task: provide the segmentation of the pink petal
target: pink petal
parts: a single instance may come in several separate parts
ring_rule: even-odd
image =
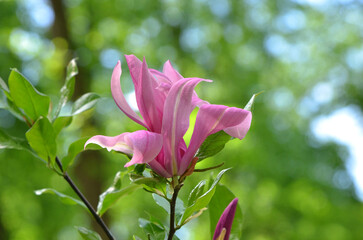
[[[113,137],[104,136],[98,135],[91,138],[86,142],[85,147],[89,144],[93,143],[105,148],[109,151],[113,150],[121,152],[128,154],[133,154],[131,161],[124,165],[127,167],[136,164],[147,163],[155,159],[155,158],[159,153],[162,147],[162,137],[160,134],[147,131],[143,130],[141,130],[131,133],[124,133],[120,135]]]
[[[148,69],[147,63],[146,63],[145,58],[142,63],[142,66],[140,78],[140,85],[138,89],[136,89],[136,96],[141,115],[144,117],[146,123],[148,124],[150,131],[156,132],[160,133],[162,124],[162,114],[164,103],[164,101],[162,101],[162,97],[156,89],[154,88],[153,83],[154,80]]]
[[[162,177],[168,178],[172,177],[172,175],[166,171],[166,170],[161,163],[160,163],[155,159],[147,164],[149,164],[149,165],[153,170],[154,171],[161,176],[164,176]]]
[[[252,114],[250,111],[249,113],[246,117],[241,123],[236,126],[224,129],[225,132],[233,137],[241,139],[243,139],[247,133],[251,125],[252,118]]]
[[[187,79],[182,79],[173,84],[166,99],[164,109],[163,122],[162,129],[162,133],[164,140],[164,152],[166,161],[165,166],[166,170],[176,176],[179,163],[178,159],[181,159],[180,153],[178,149],[182,144],[183,137],[187,130],[189,126],[189,118],[192,111],[193,110],[192,99],[194,88],[199,82],[208,80],[197,78],[185,78]]]
[[[130,162],[124,165],[128,167],[134,164],[148,163],[155,159],[155,158],[159,153],[162,147],[163,140],[160,134],[147,131],[141,130],[132,133],[126,136],[125,139],[127,144],[132,147],[133,151],[133,156]]]
[[[249,112],[245,110],[233,107],[229,107],[221,105],[204,104],[200,109],[197,115],[196,121],[194,129],[189,146],[181,162],[181,165],[178,172],[179,175],[183,174],[189,165],[196,152],[201,145],[208,136],[221,130],[238,125],[248,116]]]
[[[134,84],[135,89],[139,88],[141,70],[142,66],[142,63],[136,56],[132,55],[125,55],[126,61],[128,65],[131,77]]]
[[[133,55],[125,55],[130,71],[131,76],[135,87],[135,91],[137,103],[141,114],[147,126],[148,130],[155,132],[161,132],[161,127],[162,111],[164,102],[162,94],[156,90],[157,86],[157,83],[154,77],[150,74],[145,58],[142,62]]]
[[[170,61],[168,61],[170,60],[166,61],[163,67],[163,73],[174,83],[178,81],[183,78],[173,67]],[[203,104],[207,104],[209,102],[200,99],[196,93],[194,90],[192,101],[193,106],[201,107]]]
[[[105,148],[109,151],[113,150],[121,152],[128,154],[132,154],[132,148],[126,144],[125,140],[125,136],[126,136],[131,133],[127,132],[117,136],[113,137],[98,135],[92,137],[85,143],[85,147],[89,144],[93,143]]]
[[[120,77],[122,72],[121,68],[121,64],[119,60],[113,71],[111,79],[111,90],[113,98],[117,106],[131,119],[143,126],[146,127],[146,125],[142,119],[134,112],[127,102],[122,91],[120,81]]]
[[[238,198],[236,198],[231,201],[231,202],[226,208],[222,214],[216,226],[215,232],[213,238],[213,240],[217,240],[220,235],[223,229],[223,228],[227,230],[226,231],[224,239],[227,240],[229,239],[230,234],[234,217],[235,215],[236,210],[238,201]]]
[[[172,66],[170,61],[168,61],[170,60],[166,61],[163,67],[163,73],[173,82],[175,82],[183,78]]]

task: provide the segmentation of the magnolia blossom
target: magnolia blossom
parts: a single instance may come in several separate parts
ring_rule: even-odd
[[[226,208],[222,214],[216,226],[215,232],[213,238],[213,240],[228,240],[230,235],[231,229],[237,206],[238,200],[238,198],[234,198],[231,202]]]
[[[211,80],[196,78],[184,78],[174,69],[169,60],[164,64],[162,73],[153,69],[149,69],[145,60],[141,61],[133,55],[125,55],[135,89],[136,99],[141,117],[135,113],[127,102],[121,89],[120,78],[122,72],[120,60],[114,68],[111,80],[111,90],[113,98],[118,107],[132,120],[146,128],[132,133],[124,133],[118,136],[110,137],[98,135],[89,139],[86,144],[94,143],[108,149],[117,151],[132,155],[131,161],[125,164],[125,168],[134,164],[147,163],[155,172],[164,177],[181,176],[188,168],[197,151],[205,139],[210,135],[222,130],[233,137],[243,139],[250,127],[252,117],[251,112],[242,109],[220,105],[214,105],[200,99],[194,90],[195,86],[201,82],[211,82]],[[197,116],[193,133],[188,148],[183,137],[189,127],[189,117],[195,107],[200,107]]]

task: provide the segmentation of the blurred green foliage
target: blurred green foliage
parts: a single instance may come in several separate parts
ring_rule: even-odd
[[[196,89],[200,97],[216,104],[243,107],[254,93],[265,90],[256,100],[251,130],[243,141],[233,140],[216,156],[200,163],[206,167],[224,162],[226,167],[233,167],[220,182],[229,187],[238,198],[244,214],[242,239],[255,240],[286,239],[327,239],[331,240],[362,239],[363,207],[354,192],[354,186],[346,169],[348,154],[346,149],[333,143],[320,143],[310,129],[311,122],[318,117],[346,106],[355,106],[361,113],[363,106],[363,50],[362,43],[363,21],[363,1],[345,0],[273,0],[212,0],[160,1],[138,0],[68,0],[60,1],[32,0],[0,1],[0,76],[6,80],[10,73],[10,68],[17,68],[42,92],[47,93],[55,103],[66,74],[65,67],[71,58],[78,57],[79,74],[76,78],[75,99],[89,90],[103,96],[95,109],[76,116],[69,127],[57,137],[65,156],[69,145],[78,138],[99,134],[112,136],[127,131],[134,131],[141,128],[125,117],[113,102],[110,92],[111,71],[119,58],[123,63],[123,91],[131,93],[133,86],[122,54],[135,54],[140,58],[145,57],[150,67],[159,69],[168,58],[183,76],[213,79],[214,83],[204,83]],[[76,227],[92,225],[92,220],[82,208],[63,205],[52,195],[36,196],[33,191],[43,188],[54,188],[69,195],[74,196],[68,185],[29,153],[0,149],[0,239],[79,239]],[[111,184],[115,174],[122,169],[127,157],[102,151],[82,154],[69,172],[87,195],[98,196]],[[133,233],[145,237],[138,225],[138,218],[148,218],[148,213],[164,220],[166,216],[153,201],[151,194],[138,190],[118,203],[105,216],[117,239],[130,239]],[[206,212],[182,228],[179,236],[183,239],[210,239],[209,218]],[[23,139],[27,126],[0,108],[0,127],[8,134]],[[209,178],[208,173],[194,173],[180,193],[183,199],[187,199],[187,194],[202,178]],[[339,175],[344,184],[334,181]]]

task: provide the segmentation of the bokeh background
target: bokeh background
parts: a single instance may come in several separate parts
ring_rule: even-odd
[[[183,76],[213,79],[214,83],[201,83],[197,90],[200,97],[212,103],[243,107],[254,93],[264,90],[254,105],[252,127],[245,140],[232,140],[221,153],[203,163],[208,167],[225,161],[225,167],[233,167],[220,182],[230,188],[239,199],[244,215],[243,240],[298,239],[326,239],[333,240],[362,239],[363,213],[363,123],[362,119],[363,97],[363,1],[345,0],[162,0],[119,0],[1,0],[0,5],[0,76],[6,80],[12,67],[18,68],[40,91],[51,95],[55,102],[64,80],[65,66],[71,58],[78,57],[80,72],[77,78],[75,98],[88,91],[96,92],[103,97],[95,109],[76,117],[69,128],[57,138],[63,147],[59,152],[60,157],[70,143],[80,137],[98,134],[115,135],[141,128],[121,113],[113,102],[110,91],[110,78],[112,69],[119,58],[123,63],[122,85],[131,102],[133,98],[133,86],[122,54],[134,54],[140,58],[145,56],[149,67],[160,69],[168,58]],[[80,239],[74,226],[95,227],[92,219],[80,207],[63,205],[54,195],[36,196],[34,190],[50,187],[74,196],[68,185],[41,162],[25,152],[0,149],[0,239],[24,240],[43,239]],[[126,159],[120,155],[101,151],[82,153],[69,173],[93,204],[97,203],[98,195],[110,185],[116,172],[123,169]],[[148,218],[148,214],[154,214],[165,220],[166,215],[154,204],[150,194],[141,190],[124,198],[104,216],[117,239],[130,239],[133,233],[145,238],[138,225],[138,217]],[[210,239],[208,212],[179,231],[182,239]],[[27,126],[10,115],[6,110],[0,109],[0,127],[13,136],[24,137]],[[185,200],[188,191],[198,180],[209,177],[210,173],[195,173],[180,194]]]

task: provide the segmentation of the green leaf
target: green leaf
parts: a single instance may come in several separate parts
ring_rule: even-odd
[[[251,111],[253,105],[256,97],[262,93],[264,92],[262,90],[261,92],[254,94],[244,108],[246,110]]]
[[[141,238],[135,235],[133,235],[133,240],[143,240]]]
[[[0,129],[0,149],[8,149],[25,150],[30,150],[24,146],[25,145],[20,143],[20,139],[17,139],[8,135]]]
[[[60,91],[61,94],[59,102],[56,110],[54,114],[54,119],[58,116],[60,112],[63,107],[72,96],[74,92],[75,82],[75,77],[78,73],[78,67],[77,69],[76,59],[72,59],[69,63],[67,67],[66,79],[64,84]]]
[[[0,89],[2,89],[8,99],[12,101],[13,100],[10,94],[10,91],[7,85],[4,80],[0,77]]]
[[[77,205],[81,206],[86,209],[88,210],[88,209],[84,203],[74,198],[59,192],[53,189],[47,188],[44,189],[36,190],[35,193],[37,195],[49,194],[56,195],[62,203],[69,205]]]
[[[87,93],[83,95],[78,99],[77,99],[73,105],[72,110],[72,114],[73,116],[81,113],[85,111],[90,109],[95,106],[100,97],[97,94],[93,93]]]
[[[150,175],[149,172],[145,171],[142,173],[145,175],[143,175],[132,173],[129,174],[130,180],[135,184],[142,185],[144,189],[145,189],[150,192],[157,192],[161,194],[166,195],[166,179],[161,177],[155,176]]]
[[[62,159],[62,163],[64,171],[66,171],[69,166],[72,165],[75,158],[78,154],[84,150],[84,146],[89,137],[86,137],[79,139],[74,142],[69,146],[67,155]]]
[[[156,240],[164,239],[166,234],[165,228],[162,225],[155,221],[151,221],[146,219],[140,218],[139,219],[139,225],[148,236],[149,239]]]
[[[164,198],[156,194],[152,194],[153,198],[157,204],[158,205],[162,207],[169,215],[170,213],[170,203]],[[179,220],[183,213],[185,209],[183,201],[179,198],[177,198],[176,203],[175,209],[175,213],[177,221]]]
[[[211,186],[205,193],[195,200],[195,202],[187,207],[180,221],[179,220],[179,225],[181,225],[185,224],[187,219],[191,217],[193,213],[201,210],[206,207],[209,203],[214,194],[216,186],[225,172],[229,170],[230,169],[223,169],[217,176]]]
[[[56,118],[54,122],[53,123],[53,128],[56,136],[58,136],[58,135],[62,129],[68,126],[69,126],[72,121],[72,116],[64,116]]]
[[[215,193],[209,204],[210,229],[211,236],[213,236],[216,226],[224,210],[235,197],[235,195],[225,186],[218,184],[216,188]],[[238,204],[237,207],[231,231],[230,240],[237,240],[241,239],[242,232],[243,218],[242,212],[240,207]]]
[[[41,158],[49,162],[53,165],[56,155],[57,148],[55,138],[55,134],[52,126],[48,119],[49,118],[39,118],[35,123],[30,130],[26,131],[26,137],[30,145]]]
[[[16,106],[24,110],[25,113],[33,122],[41,116],[46,117],[49,111],[50,99],[49,97],[37,91],[27,79],[20,73],[15,69],[13,69],[10,74],[9,79],[9,87],[11,96]]]
[[[206,184],[206,182],[207,181],[203,180],[199,182],[196,186],[191,192],[188,199],[188,206],[190,206],[194,203],[196,199],[200,197],[204,192],[204,188]]]
[[[6,100],[2,102],[5,104],[4,105],[3,108],[7,109],[11,114],[17,118],[22,121],[24,121],[26,120],[22,111],[14,104],[13,99],[10,94],[9,89],[7,85],[4,80],[0,77],[0,88],[2,89],[6,96]]]
[[[34,156],[35,157],[43,161],[45,161],[42,159],[33,151],[30,148],[25,139],[16,138],[8,135],[0,129],[0,149],[8,149],[23,150],[28,152]]]
[[[225,131],[220,131],[218,132],[213,134],[209,136],[208,136],[199,149],[198,153],[197,153],[196,157],[198,157],[199,161],[215,155],[223,149],[228,141],[232,139],[232,137],[224,132]]]
[[[87,240],[102,240],[102,239],[99,235],[99,234],[86,228],[82,227],[76,227],[78,231],[82,238],[82,239]]]
[[[155,199],[156,204],[163,208],[169,215],[170,213],[170,203],[164,198],[156,194],[152,194],[154,201]]]
[[[114,204],[122,197],[129,194],[142,187],[140,185],[132,184],[126,187],[121,189],[121,180],[122,176],[121,172],[118,172],[115,177],[114,181],[111,187],[108,188],[105,192],[100,195],[99,200],[97,207],[97,213],[101,216]]]
[[[23,112],[9,99],[7,99],[7,105],[6,109],[14,116],[20,120],[22,121],[26,121],[26,119]]]

